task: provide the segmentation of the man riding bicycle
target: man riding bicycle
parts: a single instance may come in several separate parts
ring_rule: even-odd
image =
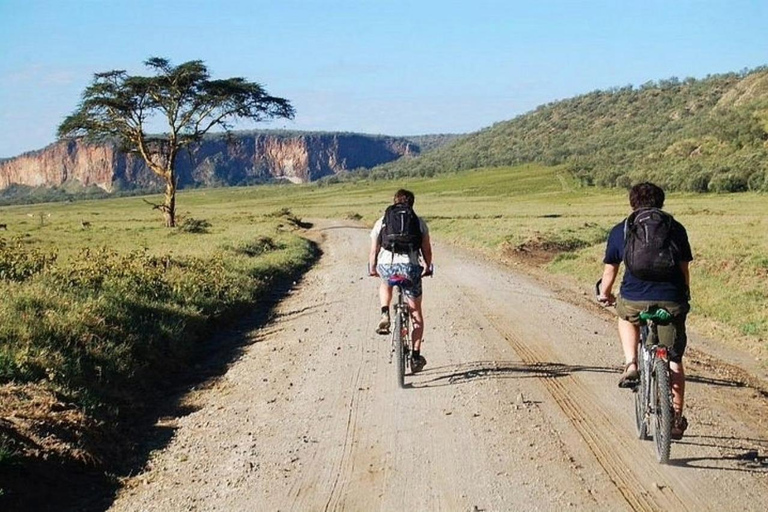
[[[663,190],[654,184],[646,182],[635,185],[629,192],[629,201],[633,212],[629,217],[614,227],[609,234],[604,260],[605,265],[598,300],[608,304],[615,303],[618,316],[618,330],[625,358],[625,367],[619,382],[620,388],[634,388],[638,382],[637,352],[640,335],[640,313],[650,307],[664,307],[672,316],[671,322],[657,325],[660,344],[669,347],[670,370],[675,417],[672,432],[673,439],[680,439],[687,427],[687,421],[683,414],[685,386],[685,377],[682,359],[687,343],[685,320],[689,309],[689,263],[693,258],[685,227],[661,210],[665,197]],[[618,299],[611,293],[622,261],[626,265]]]
[[[371,246],[369,256],[369,275],[382,277],[379,289],[381,316],[375,332],[382,334],[388,334],[390,326],[390,307],[393,291],[387,280],[394,275],[404,275],[412,282],[411,286],[404,287],[403,291],[410,307],[413,327],[412,336],[413,348],[411,366],[413,372],[420,371],[426,364],[426,360],[420,353],[424,330],[424,322],[422,310],[422,277],[428,273],[432,262],[432,251],[427,224],[413,212],[414,194],[408,190],[400,189],[395,193],[393,203],[375,224],[371,232]]]

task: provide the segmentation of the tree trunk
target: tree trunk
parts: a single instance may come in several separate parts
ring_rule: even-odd
[[[166,182],[166,186],[163,209],[165,220],[165,225],[170,228],[175,227],[175,201],[176,187],[175,180],[173,179]]]

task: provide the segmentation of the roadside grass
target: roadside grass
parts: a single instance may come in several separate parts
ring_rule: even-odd
[[[13,437],[32,441],[13,447],[0,439],[0,474],[17,455],[23,459],[37,452],[37,433],[47,420],[56,434],[45,438],[46,450],[54,450],[59,456],[84,461],[104,460],[104,454],[131,448],[129,439],[122,448],[104,440],[115,438],[111,426],[130,425],[136,411],[145,410],[158,391],[190,371],[191,365],[207,357],[206,351],[216,350],[208,341],[212,332],[261,305],[262,299],[271,297],[276,283],[296,275],[313,262],[316,251],[313,243],[302,237],[291,212],[272,215],[274,208],[254,208],[253,202],[241,210],[226,209],[199,192],[194,203],[193,229],[164,229],[160,217],[138,198],[0,208],[9,228],[0,238],[0,420],[24,409],[26,415],[6,427],[17,430]],[[35,393],[18,392],[19,386],[35,389]]]

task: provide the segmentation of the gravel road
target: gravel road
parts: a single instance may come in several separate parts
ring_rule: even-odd
[[[168,423],[176,432],[169,444],[153,454],[144,472],[128,480],[114,504],[113,511],[238,510],[458,510],[765,510],[768,502],[768,397],[721,370],[716,360],[694,351],[689,359],[688,416],[691,425],[684,440],[673,443],[670,466],[656,463],[652,441],[636,440],[631,392],[616,388],[621,357],[613,320],[586,299],[555,291],[537,281],[458,250],[436,245],[436,276],[425,281],[425,356],[429,363],[421,374],[406,377],[407,389],[398,389],[388,338],[373,333],[379,314],[375,280],[364,276],[368,246],[368,230],[328,220],[317,227],[322,236],[323,257],[281,303],[272,322],[247,334],[250,342],[222,378],[188,398],[195,411]]]

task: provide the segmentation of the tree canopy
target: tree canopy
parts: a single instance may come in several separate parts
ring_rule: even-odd
[[[58,128],[58,138],[82,137],[93,142],[116,141],[123,151],[139,153],[150,169],[165,182],[165,202],[155,206],[164,213],[166,226],[175,226],[176,161],[180,151],[202,140],[203,136],[214,128],[230,131],[235,120],[244,119],[259,122],[275,118],[293,118],[294,110],[288,100],[269,95],[262,85],[239,77],[215,80],[211,79],[208,69],[202,61],[194,60],[174,66],[166,58],[152,57],[143,63],[153,73],[149,76],[131,76],[124,70],[114,70],[95,74],[92,83],[84,90],[79,108],[64,120]],[[153,135],[147,132],[149,124],[161,120],[167,127],[168,132]]]

